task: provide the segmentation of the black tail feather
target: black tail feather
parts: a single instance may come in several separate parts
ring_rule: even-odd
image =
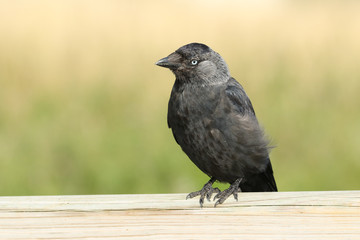
[[[259,173],[251,175],[245,178],[240,184],[241,191],[246,192],[263,192],[278,191],[277,188],[275,180],[273,174],[273,170],[270,161],[267,167],[264,172]]]

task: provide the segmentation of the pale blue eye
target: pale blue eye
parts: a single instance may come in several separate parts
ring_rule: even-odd
[[[198,61],[196,60],[192,60],[191,63],[191,65],[197,65]]]

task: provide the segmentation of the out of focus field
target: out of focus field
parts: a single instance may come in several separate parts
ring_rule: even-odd
[[[242,83],[251,99],[259,119],[276,147],[270,155],[280,191],[305,190],[341,190],[360,189],[360,2],[356,1],[215,1],[54,1],[31,1],[19,0],[0,2],[0,195],[17,195],[190,192],[199,189],[209,179],[196,168],[176,144],[166,123],[167,103],[174,79],[170,71],[155,66],[154,62],[187,43],[196,42],[206,43],[225,58],[234,77]]]

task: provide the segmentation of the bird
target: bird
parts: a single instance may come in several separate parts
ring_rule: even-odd
[[[166,57],[159,60],[154,64],[169,69],[175,74],[175,82],[172,88],[168,106],[167,122],[177,143],[194,164],[203,172],[211,178],[201,190],[189,193],[185,199],[201,196],[199,202],[202,209],[205,197],[210,202],[213,193],[215,203],[214,207],[222,203],[232,195],[238,201],[238,192],[262,192],[277,191],[277,188],[269,155],[271,149],[270,142],[262,127],[257,120],[253,106],[242,85],[231,76],[225,60],[216,52],[206,45],[201,43],[191,43],[181,47]],[[222,191],[212,186],[216,181],[230,184],[229,188]]]

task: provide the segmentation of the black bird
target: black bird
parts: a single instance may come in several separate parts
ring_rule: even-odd
[[[227,65],[221,56],[206,45],[198,43],[191,43],[180,48],[166,57],[159,60],[156,65],[170,69],[175,74],[176,78],[171,94],[168,106],[168,126],[171,128],[176,141],[187,155],[197,167],[211,178],[200,191],[193,192],[188,195],[187,199],[200,195],[200,204],[202,208],[205,196],[209,201],[212,194],[217,193],[214,199],[218,199],[214,205],[222,204],[231,194],[237,200],[237,192],[250,192],[277,191],[277,188],[269,156],[269,142],[257,120],[252,104],[243,88],[230,74]],[[231,183],[230,187],[222,192],[217,188],[211,186],[216,181]]]

